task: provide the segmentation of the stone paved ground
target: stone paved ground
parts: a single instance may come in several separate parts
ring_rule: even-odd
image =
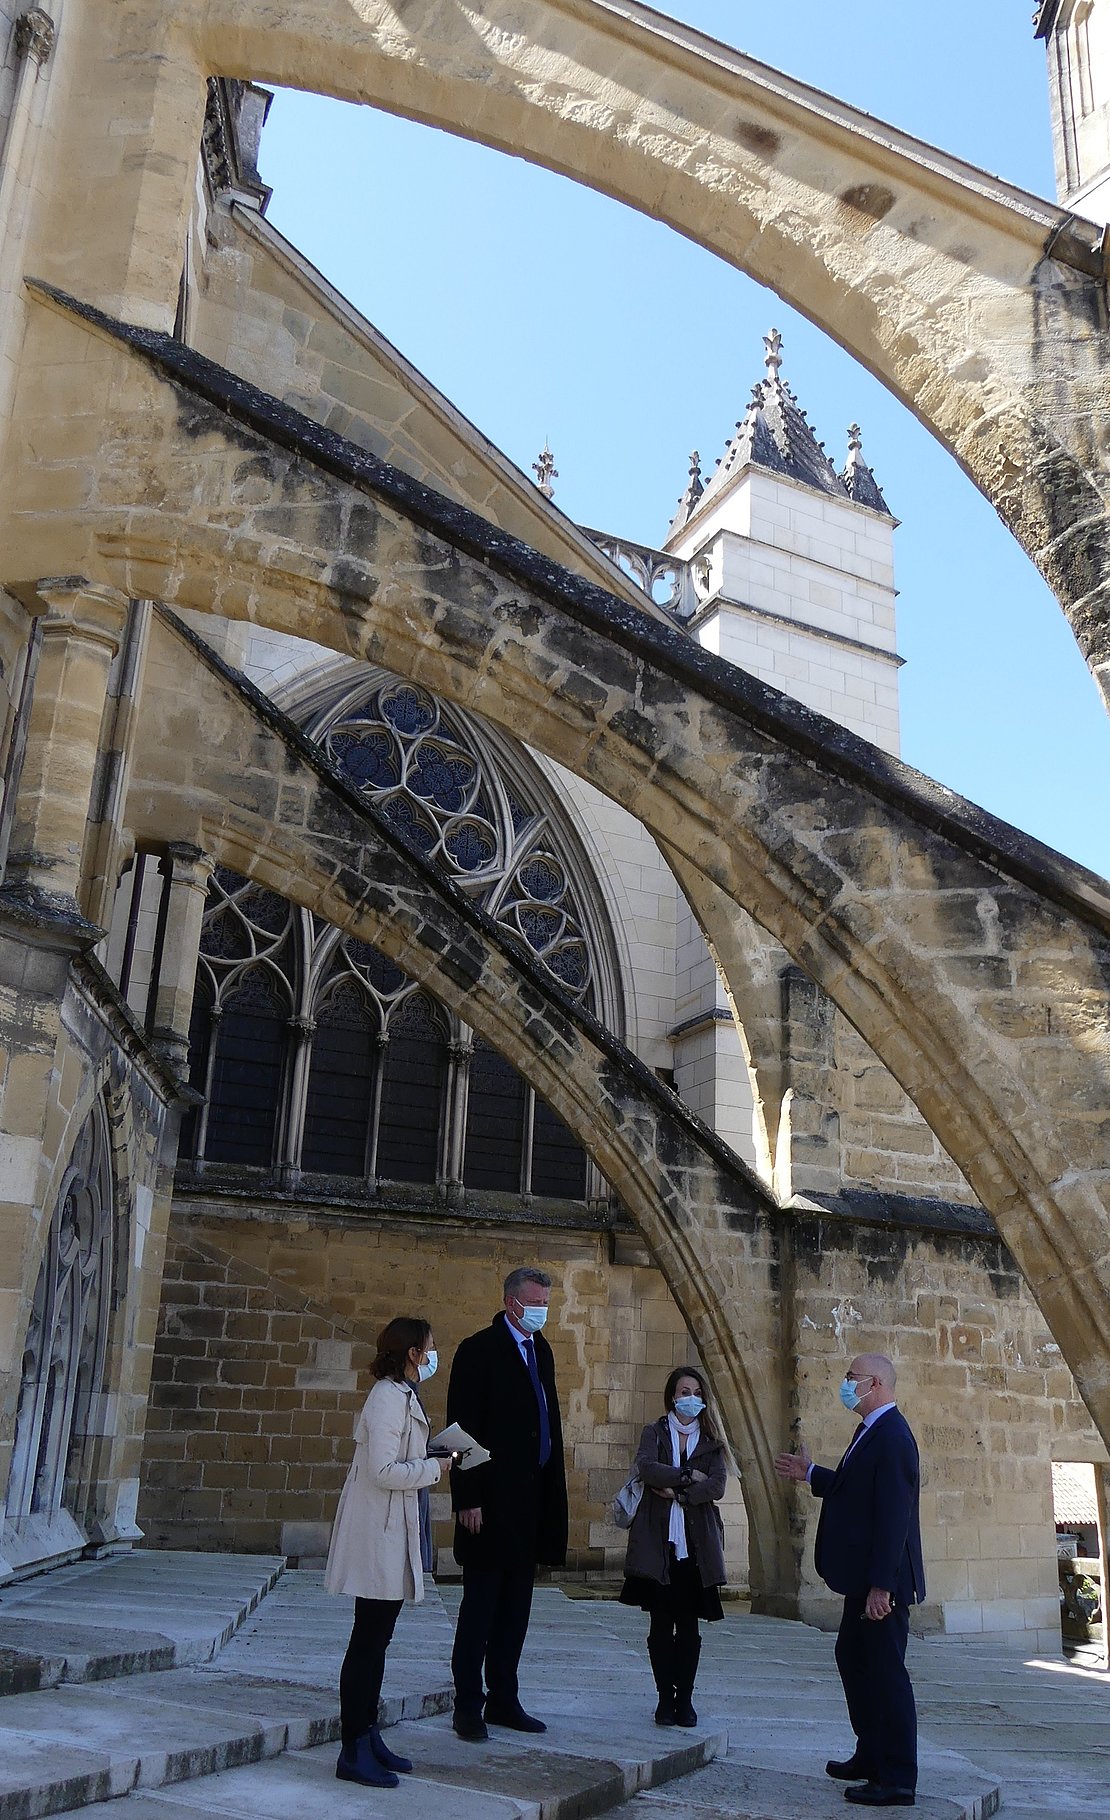
[[[68,1621],[86,1642],[94,1613],[102,1665],[118,1639],[116,1679],[67,1683],[0,1699],[0,1820],[96,1807],[96,1820],[329,1820],[373,1820],[380,1813],[420,1820],[573,1820],[631,1799],[637,1820],[837,1820],[849,1810],[822,1765],[849,1746],[829,1634],[736,1611],[707,1631],[697,1702],[703,1720],[697,1734],[662,1732],[652,1724],[653,1693],[643,1647],[644,1618],[610,1601],[568,1598],[556,1588],[539,1588],[521,1691],[551,1727],[535,1744],[499,1730],[485,1747],[455,1741],[446,1716],[451,1622],[459,1591],[447,1585],[403,1617],[389,1661],[386,1691],[391,1743],[414,1756],[417,1772],[395,1792],[376,1794],[335,1782],[336,1672],[349,1622],[345,1602],[327,1599],[315,1573],[286,1573],[253,1610],[273,1564],[152,1554],[90,1566],[0,1592],[0,1636],[16,1637],[23,1611],[28,1645],[49,1608],[54,1662]],[[920,1813],[930,1820],[982,1819],[1000,1782],[1004,1815],[1019,1820],[1110,1820],[1109,1677],[1059,1661],[1027,1662],[976,1646],[913,1640],[910,1648],[923,1721]],[[127,1650],[137,1635],[183,1647],[192,1666],[127,1674]],[[204,1638],[222,1636],[232,1621],[239,1626],[211,1661]]]

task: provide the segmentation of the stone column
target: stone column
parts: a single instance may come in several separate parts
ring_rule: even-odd
[[[149,601],[135,601],[130,608],[118,662],[113,667],[103,727],[97,775],[92,794],[82,882],[82,904],[88,918],[99,926],[109,927],[122,868],[130,853],[130,843],[124,824],[153,608]]]
[[[189,1035],[202,922],[207,900],[208,885],[216,862],[211,856],[187,842],[170,842],[162,865],[166,876],[165,914],[149,1032],[152,1046],[173,1075],[180,1080],[188,1077]]]
[[[448,1076],[446,1102],[447,1108],[444,1167],[445,1188],[448,1204],[460,1205],[464,1195],[463,1176],[470,1062],[473,1052],[473,1039],[468,1035],[451,1041],[448,1046]]]
[[[82,863],[111,665],[119,648],[129,604],[127,597],[115,590],[88,583],[80,577],[64,577],[38,582],[35,593],[47,608],[41,619],[41,643],[5,878],[5,894],[50,923],[84,923],[79,906]]]
[[[377,1156],[384,1071],[389,1039],[388,1029],[377,1035],[373,1082],[373,1089],[366,1165],[368,1190],[372,1193],[376,1192],[377,1182]]]
[[[533,1162],[533,1147],[535,1128],[535,1113],[536,1097],[534,1089],[527,1085],[524,1092],[520,1190],[523,1198],[530,1202],[533,1197],[532,1188]]]
[[[295,1016],[290,1019],[291,1055],[288,1079],[289,1083],[279,1137],[279,1166],[283,1187],[292,1188],[300,1175],[313,1037],[316,1029],[316,1020],[306,1016]]]
[[[775,1191],[784,1202],[808,1192],[838,1192],[842,1183],[839,1117],[830,1103],[832,1081],[835,1071],[835,1014],[831,999],[796,966],[790,965],[782,973],[783,1080],[785,1088],[778,1135],[778,1152],[775,1164]]]
[[[3,250],[3,268],[0,272],[0,423],[9,417],[17,367],[15,352],[24,321],[19,299],[30,208],[19,209],[16,202],[21,190],[26,194],[33,182],[36,146],[27,144],[36,86],[53,52],[56,34],[54,20],[37,5],[18,15],[13,33],[17,72],[10,112],[0,151],[0,246]]]

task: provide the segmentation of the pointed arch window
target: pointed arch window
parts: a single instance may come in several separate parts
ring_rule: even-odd
[[[115,1197],[108,1118],[103,1102],[97,1102],[81,1129],[52,1216],[24,1348],[12,1463],[7,1496],[7,1516],[17,1526],[25,1519],[50,1518],[64,1506],[82,1523],[91,1465],[85,1456],[94,1411],[105,1386],[109,1328],[116,1268]]]
[[[525,1169],[527,1092],[524,1080],[507,1060],[480,1038],[475,1040],[470,1058],[463,1177],[465,1186],[476,1191],[519,1193],[526,1190],[527,1173]]]
[[[235,985],[222,1000],[213,1049],[205,1153],[209,1161],[267,1168],[274,1162],[287,1047],[290,1007],[288,993],[278,973],[263,962],[240,974]]]
[[[534,1096],[529,1192],[538,1197],[580,1201],[586,1196],[587,1154],[557,1114],[539,1096]]]
[[[316,1008],[300,1161],[303,1171],[357,1177],[370,1175],[375,1103],[382,1045],[380,1013],[361,985],[348,975],[340,975]]]
[[[223,867],[213,875],[203,930],[192,1029],[192,1081],[206,1102],[183,1128],[182,1153],[201,1171],[224,1167],[264,1173],[270,1188],[316,1194],[335,1182],[345,1198],[385,1198],[431,1187],[452,1203],[489,1196],[580,1200],[603,1191],[599,1177],[570,1133],[510,1064],[408,979],[385,955]],[[578,1002],[622,1028],[615,951],[587,861],[554,793],[532,761],[412,683],[362,668],[328,684],[327,704],[314,715],[292,710],[375,809],[474,900]]]
[[[442,1133],[447,1065],[447,1031],[445,1015],[424,992],[405,995],[389,1019],[382,1073],[381,1107],[374,1169],[379,1180],[407,1183],[434,1183],[442,1176]]]

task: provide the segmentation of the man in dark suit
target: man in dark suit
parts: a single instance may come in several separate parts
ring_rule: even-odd
[[[827,1585],[845,1598],[836,1647],[836,1660],[856,1741],[851,1758],[826,1764],[828,1775],[855,1785],[844,1790],[847,1801],[866,1806],[914,1806],[917,1777],[917,1734],[914,1696],[905,1663],[910,1605],[923,1599],[925,1590],[919,1523],[919,1457],[916,1442],[894,1399],[896,1375],[892,1362],[881,1354],[855,1357],[840,1387],[841,1402],[861,1420],[836,1470],[814,1465],[806,1449],[778,1456],[774,1464],[781,1477],[807,1482],[822,1504],[815,1546],[815,1566]]]
[[[447,1421],[460,1423],[492,1456],[487,1464],[467,1470],[455,1469],[451,1476],[456,1523],[454,1550],[462,1569],[463,1589],[452,1658],[455,1688],[454,1729],[461,1738],[474,1741],[488,1737],[487,1722],[537,1734],[547,1727],[524,1710],[519,1699],[518,1666],[527,1633],[536,1565],[563,1565],[567,1546],[567,1497],[561,1426],[552,1351],[540,1331],[547,1314],[552,1279],[539,1269],[519,1268],[505,1278],[503,1307],[489,1326],[460,1343],[453,1362],[447,1398]]]

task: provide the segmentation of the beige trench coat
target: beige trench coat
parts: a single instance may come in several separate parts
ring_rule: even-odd
[[[342,1492],[332,1532],[325,1578],[328,1593],[379,1600],[422,1600],[423,1592],[417,1490],[438,1483],[441,1463],[426,1457],[430,1429],[422,1408],[408,1385],[385,1378],[374,1382],[354,1430],[355,1456]]]

